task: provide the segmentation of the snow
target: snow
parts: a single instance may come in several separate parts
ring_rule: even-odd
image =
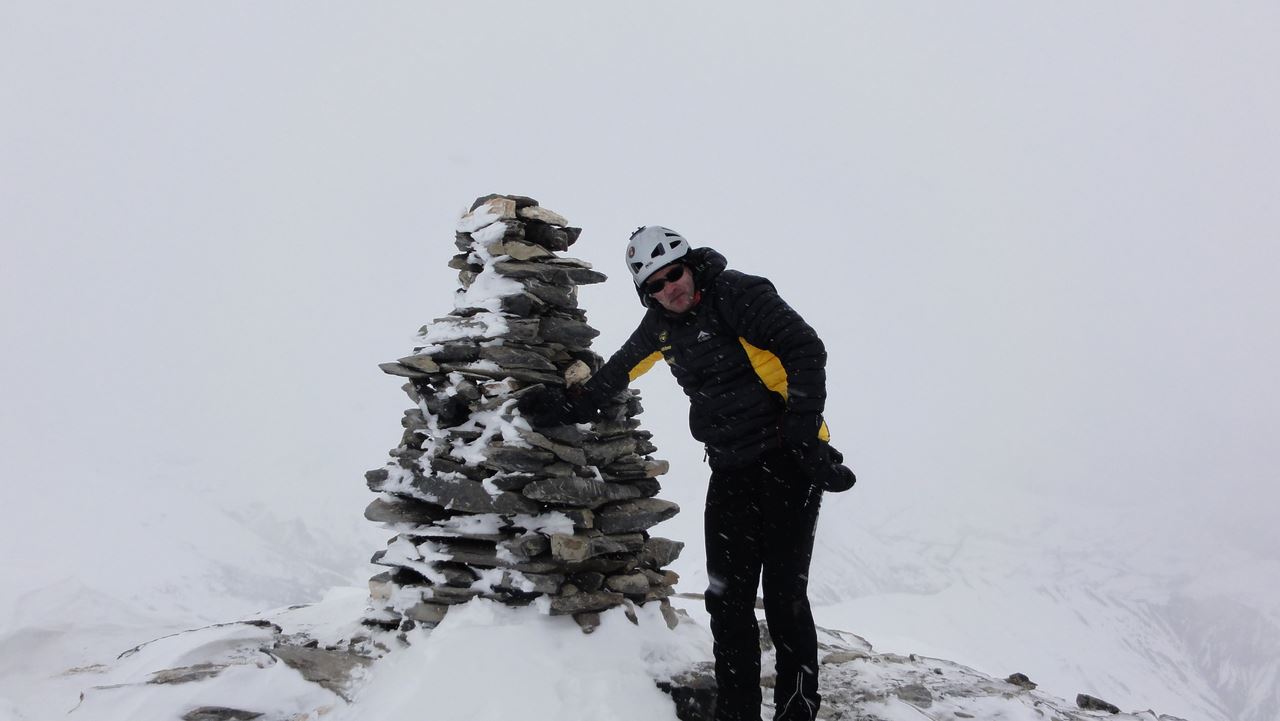
[[[508,330],[508,326],[503,316],[496,312],[481,312],[467,317],[450,318],[438,320],[426,326],[416,337],[418,342],[430,345],[445,343],[456,340],[490,338],[505,334]]]
[[[433,632],[415,634],[409,647],[396,650],[379,662],[376,676],[357,692],[354,705],[333,715],[334,721],[420,721],[424,718],[510,721],[513,717],[562,721],[574,719],[607,719],[619,721],[674,721],[673,702],[656,688],[653,679],[669,677],[684,665],[710,656],[710,641],[705,632],[687,625],[668,630],[654,604],[638,610],[639,625],[631,625],[619,608],[602,615],[602,625],[592,634],[583,634],[571,618],[545,616],[535,608],[514,609],[482,599],[453,609]]]

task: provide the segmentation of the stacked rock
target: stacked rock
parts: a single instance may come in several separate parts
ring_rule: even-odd
[[[373,609],[365,622],[387,628],[440,622],[449,606],[482,597],[513,605],[538,604],[548,614],[572,614],[589,630],[602,610],[630,603],[660,602],[668,619],[674,618],[666,601],[678,576],[664,568],[677,558],[683,543],[649,535],[648,528],[677,514],[678,505],[655,497],[668,464],[650,456],[656,449],[635,417],[642,411],[637,391],[623,390],[602,409],[601,419],[584,425],[533,426],[517,409],[518,398],[539,384],[563,386],[584,382],[602,363],[589,344],[597,334],[577,304],[577,286],[606,280],[583,261],[557,255],[575,242],[581,231],[528,197],[491,195],[479,199],[459,221],[455,242],[460,251],[449,264],[460,272],[453,312],[421,328],[414,354],[380,366],[385,372],[408,379],[404,389],[416,406],[403,414],[405,432],[389,463],[366,474],[368,486],[380,495],[365,510],[366,517],[397,533],[372,561],[391,569],[370,579]]]

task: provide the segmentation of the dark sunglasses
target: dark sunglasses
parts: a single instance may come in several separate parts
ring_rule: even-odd
[[[642,289],[645,295],[651,296],[660,292],[665,288],[667,284],[678,281],[682,278],[687,269],[682,265],[676,265],[671,273],[662,278],[647,282],[643,285]]]

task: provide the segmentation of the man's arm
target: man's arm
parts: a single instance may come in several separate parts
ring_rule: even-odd
[[[786,416],[783,420],[783,431],[800,443],[809,441],[804,434],[811,430],[813,438],[817,437],[826,398],[826,351],[823,343],[811,326],[779,296],[772,283],[764,278],[742,274],[732,281],[732,289],[726,305],[737,333],[750,344],[773,353],[779,359],[786,373]]]
[[[647,319],[641,323],[624,344],[585,384],[564,389],[549,386],[521,398],[520,407],[535,423],[552,425],[560,423],[578,423],[594,419],[602,408],[632,380],[647,371],[662,356],[655,347]]]

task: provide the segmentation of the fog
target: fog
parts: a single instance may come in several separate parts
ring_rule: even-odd
[[[369,495],[361,477],[397,443],[404,395],[375,365],[406,354],[418,327],[452,308],[453,223],[474,197],[492,192],[531,195],[585,230],[571,252],[611,276],[581,296],[607,357],[642,315],[621,260],[628,234],[639,224],[663,224],[726,254],[732,267],[767,276],[821,334],[830,350],[828,420],[861,483],[825,511],[859,522],[902,512],[997,518],[1084,504],[1123,510],[1136,530],[1191,556],[1199,534],[1223,536],[1279,559],[1275,520],[1279,425],[1280,97],[1275,92],[1280,8],[1272,3],[1137,2],[1100,4],[710,3],[615,7],[590,3],[518,4],[110,3],[7,2],[0,10],[0,211],[4,239],[0,430],[6,586],[12,593],[92,571],[94,554],[111,553],[112,526],[137,524],[150,513],[179,515],[195,528],[212,509],[267,504],[282,521],[357,527]],[[676,528],[697,535],[706,470],[685,426],[686,402],[661,366],[642,381],[647,425],[674,469],[665,483],[687,508]],[[148,488],[192,499],[183,507],[147,508]],[[353,566],[375,549],[352,548]]]

